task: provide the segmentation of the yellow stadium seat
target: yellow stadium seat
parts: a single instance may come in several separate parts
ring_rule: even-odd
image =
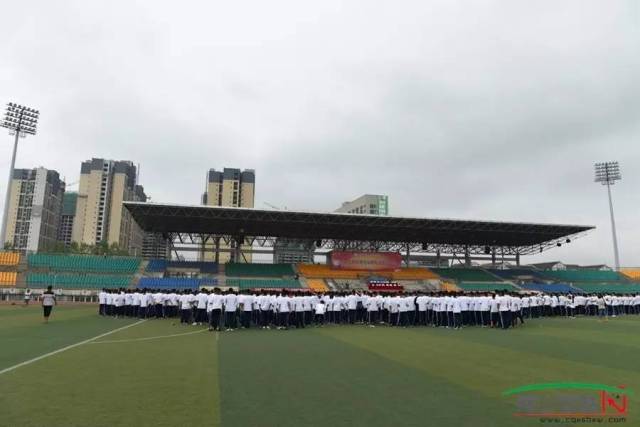
[[[344,279],[357,279],[360,277],[365,277],[369,275],[367,271],[349,270],[333,269],[330,265],[316,264],[299,264],[298,269],[299,273],[306,278],[321,278]]]
[[[442,282],[441,285],[441,290],[447,292],[453,292],[460,291],[460,290],[455,284],[448,282]]]
[[[19,253],[13,252],[0,252],[0,265],[11,266],[16,265],[19,263],[20,257]]]
[[[623,268],[622,270],[621,268],[621,273],[630,279],[636,281],[640,281],[640,268]]]
[[[0,272],[0,286],[5,287],[9,287],[14,286],[16,285],[17,277],[17,272]]]
[[[323,279],[307,279],[306,281],[309,288],[311,290],[315,292],[324,292],[329,290],[328,286],[326,284]]]
[[[440,277],[430,270],[426,268],[412,267],[407,268],[403,268],[395,271],[391,273],[391,278],[394,280],[424,280],[437,279]]]

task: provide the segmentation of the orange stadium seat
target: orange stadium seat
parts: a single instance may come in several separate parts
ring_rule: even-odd
[[[447,292],[453,292],[460,291],[460,287],[459,289],[455,284],[447,282],[442,282],[441,285],[441,290]]]
[[[391,278],[394,280],[420,280],[439,279],[439,276],[430,270],[426,268],[412,267],[407,268],[403,268],[395,271],[391,273]]]
[[[369,275],[367,272],[354,270],[350,270],[332,269],[330,265],[316,264],[298,264],[298,270],[301,275],[307,278],[321,278],[344,279],[357,279],[360,277],[364,277]]]
[[[16,265],[19,263],[20,257],[19,253],[13,252],[0,252],[0,265],[11,266]]]
[[[634,281],[640,281],[640,268],[621,268],[621,273],[630,279]]]
[[[324,292],[330,290],[323,279],[307,279],[306,281],[309,288],[311,290],[315,292]]]
[[[17,277],[17,272],[0,272],[0,286],[5,287],[9,287],[14,286],[16,285]]]

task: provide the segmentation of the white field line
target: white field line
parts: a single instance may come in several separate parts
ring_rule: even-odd
[[[107,336],[120,331],[140,324],[146,321],[146,319],[139,321],[110,331],[96,336],[80,342],[70,345],[34,358],[9,367],[2,370],[0,370],[0,375],[7,373],[23,366],[31,364],[35,362],[51,356],[68,350],[90,342],[97,339]]]
[[[183,333],[167,335],[155,336],[150,337],[134,338],[130,339],[114,340],[94,341],[89,344],[97,344],[120,343],[133,342],[153,340],[167,338],[182,336],[195,334],[207,331],[207,329],[200,329],[200,330]]]

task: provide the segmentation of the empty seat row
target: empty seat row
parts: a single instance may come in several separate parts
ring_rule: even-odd
[[[128,287],[132,280],[132,276],[116,275],[103,275],[61,274],[39,273],[29,273],[27,276],[27,286],[34,288],[45,288],[50,285],[56,288],[87,289],[114,288]]]
[[[0,272],[0,286],[5,287],[11,286],[15,286],[16,285],[17,277],[17,272]]]
[[[197,270],[202,273],[209,273],[214,274],[218,272],[218,264],[214,262],[190,261],[170,261],[162,259],[153,259],[148,262],[146,269],[147,272],[163,272],[169,269],[180,269]]]
[[[141,261],[139,258],[127,257],[113,257],[89,255],[68,255],[46,254],[32,254],[28,256],[28,263],[30,268],[45,268],[56,271],[80,271],[93,272],[124,273],[133,274],[138,268]]]
[[[521,288],[525,290],[535,291],[547,293],[582,293],[582,290],[571,286],[567,284],[550,284],[542,283],[544,284],[536,283],[521,284]]]
[[[0,265],[7,266],[11,266],[16,265],[20,262],[20,257],[19,253],[13,252],[0,252]]]
[[[298,267],[300,274],[307,278],[321,278],[344,279],[357,279],[361,277],[367,277],[371,275],[370,273],[365,271],[351,270],[335,269],[328,265],[324,264],[299,264]]]
[[[582,269],[578,270],[570,270],[544,271],[545,275],[559,281],[568,282],[615,282],[625,280],[627,280],[618,273],[619,272],[607,270],[593,270]]]
[[[324,292],[330,290],[323,279],[307,279],[306,281],[309,289],[315,292]]]
[[[493,275],[482,269],[476,268],[433,268],[432,271],[442,277],[458,281],[481,282],[495,282],[499,279]]]
[[[544,275],[544,273],[536,270],[523,268],[516,268],[512,269],[493,269],[487,270],[492,274],[501,278],[509,280],[538,280],[536,281],[550,280],[550,278]]]
[[[457,284],[461,290],[471,292],[482,292],[505,291],[515,291],[516,289],[512,284],[504,282],[461,282]]]
[[[225,265],[225,275],[231,277],[273,277],[294,276],[295,274],[292,264],[260,264],[238,263],[229,263]]]
[[[575,283],[574,287],[580,289],[585,292],[590,293],[612,293],[617,294],[636,293],[640,293],[640,285],[631,283]]]
[[[289,279],[234,279],[230,278],[226,280],[226,285],[233,287],[237,287],[240,289],[262,288],[275,289],[296,289],[301,287],[299,282],[297,280]]]
[[[165,289],[197,289],[204,286],[216,286],[218,283],[217,279],[212,279],[204,278],[206,279],[194,278],[164,278],[142,277],[137,284],[138,288]]]
[[[391,272],[391,279],[396,280],[424,280],[437,279],[440,277],[432,271],[426,268],[412,267],[404,268]]]
[[[640,281],[640,268],[623,268],[621,271],[622,274],[631,280],[636,281]]]

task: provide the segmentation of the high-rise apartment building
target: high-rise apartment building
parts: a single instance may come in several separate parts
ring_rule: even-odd
[[[82,163],[76,210],[73,227],[72,240],[76,242],[91,245],[99,244],[104,241],[111,245],[115,243],[133,255],[140,255],[143,241],[143,233],[130,214],[123,206],[123,201],[146,201],[146,197],[143,187],[137,184],[137,168],[131,161],[118,161],[93,158]]]
[[[33,252],[51,249],[56,245],[63,196],[65,189],[65,183],[61,181],[58,172],[40,167],[35,169],[15,169],[9,190],[10,194],[7,226],[6,235],[2,236],[4,244],[8,243],[18,250],[24,252]]]
[[[373,195],[365,194],[352,201],[344,202],[341,207],[334,212],[341,213],[366,214],[371,215],[388,216],[389,214],[388,196],[384,195]]]
[[[147,259],[170,259],[170,239],[161,233],[145,232],[143,236],[142,252],[142,256]]]
[[[63,243],[67,247],[72,243],[72,233],[74,220],[76,212],[76,208],[78,193],[76,192],[65,192],[63,197],[62,206],[57,238],[59,242]]]
[[[243,170],[232,168],[224,168],[222,172],[214,169],[210,169],[207,174],[207,179],[205,191],[202,197],[202,204],[209,206],[239,207],[250,208],[254,208],[255,184],[255,171],[250,169]],[[235,259],[233,251],[230,251],[231,247],[221,242],[216,243],[207,243],[202,246],[202,251],[200,258],[207,261],[216,260],[215,252],[217,244],[219,249],[224,249],[219,254],[217,261],[221,263],[225,263],[230,261],[241,262],[251,262],[251,253],[243,253],[239,259]],[[250,246],[242,245],[241,250],[250,248]]]

